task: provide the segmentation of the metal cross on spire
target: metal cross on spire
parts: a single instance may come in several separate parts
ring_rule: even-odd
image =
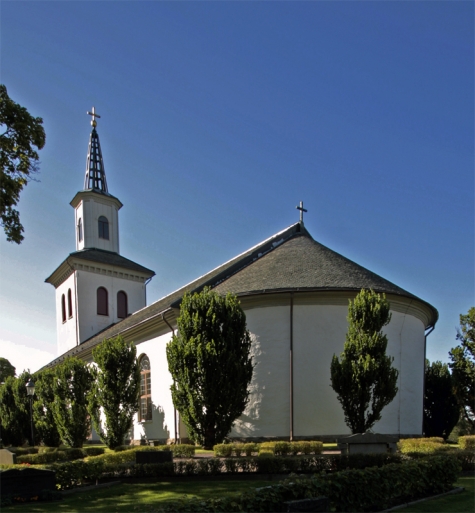
[[[94,105],[92,108],[92,112],[87,112],[87,114],[92,116],[91,125],[95,128],[97,125],[96,119],[94,118],[100,118],[101,116],[97,114],[96,114]]]
[[[300,212],[300,224],[303,225],[303,213],[308,211],[303,207],[303,203],[301,200],[299,206],[296,206],[296,210],[297,208]]]

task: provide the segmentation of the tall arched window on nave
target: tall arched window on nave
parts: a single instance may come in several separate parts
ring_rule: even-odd
[[[152,420],[152,412],[151,389],[151,377],[150,362],[148,356],[144,355],[140,358],[139,364],[140,372],[140,400],[139,421],[148,421]]]

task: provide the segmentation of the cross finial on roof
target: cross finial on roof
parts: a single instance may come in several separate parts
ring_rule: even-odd
[[[303,203],[301,200],[300,203],[298,206],[295,207],[300,211],[300,224],[303,225],[303,213],[308,211],[303,207]]]
[[[97,125],[96,119],[94,118],[100,118],[101,116],[97,114],[96,114],[94,105],[92,108],[92,112],[87,112],[87,114],[92,116],[91,125],[95,128]]]

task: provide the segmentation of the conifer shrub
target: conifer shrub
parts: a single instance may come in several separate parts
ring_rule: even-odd
[[[160,450],[170,450],[173,452],[173,456],[177,458],[190,458],[194,457],[196,449],[196,445],[186,444],[176,444],[178,445],[162,446],[161,445]]]
[[[96,456],[101,455],[105,453],[105,449],[102,447],[83,447],[83,450],[87,457],[88,456]]]
[[[466,436],[462,436],[458,438],[458,442],[461,449],[464,450],[475,450],[475,435],[470,435]]]

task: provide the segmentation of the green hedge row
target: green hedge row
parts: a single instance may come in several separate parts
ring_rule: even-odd
[[[273,486],[261,488],[229,498],[203,500],[199,499],[184,499],[162,505],[158,510],[164,512],[178,511],[185,512],[252,511],[271,512],[283,510],[283,503],[287,501],[322,496],[328,497],[332,506],[337,512],[372,511],[380,511],[398,504],[447,491],[453,487],[453,483],[457,480],[460,468],[456,458],[448,455],[441,455],[415,461],[407,461],[402,464],[389,464],[380,468],[373,467],[362,470],[348,470],[310,478],[293,477]]]
[[[445,443],[443,439],[436,437],[431,438],[421,438],[403,439],[398,442],[398,448],[400,452],[404,454],[413,452],[432,453],[450,450],[451,446]]]
[[[72,488],[104,478],[139,477],[164,477],[174,475],[215,475],[223,473],[249,473],[272,474],[307,473],[335,472],[351,468],[359,469],[374,466],[378,467],[391,463],[400,463],[403,456],[392,454],[345,455],[284,457],[277,456],[270,458],[253,457],[247,458],[207,458],[179,460],[172,463],[150,464],[136,464],[132,461],[120,461],[110,459],[112,452],[104,455],[83,460],[51,464],[42,467],[55,471],[58,485],[62,489]]]
[[[26,463],[35,465],[44,464],[62,461],[71,461],[84,458],[90,456],[96,456],[104,453],[104,448],[95,447],[75,448],[66,449],[48,448],[40,448],[39,452],[35,454],[28,454],[17,456],[17,463],[19,464]]]
[[[278,441],[274,442],[252,443],[242,443],[220,444],[214,446],[213,449],[216,457],[232,457],[251,456],[255,454],[271,454],[279,456],[283,456],[290,455],[295,456],[299,454],[309,455],[310,454],[321,454],[323,450],[323,443],[320,441],[305,441],[293,442]]]

